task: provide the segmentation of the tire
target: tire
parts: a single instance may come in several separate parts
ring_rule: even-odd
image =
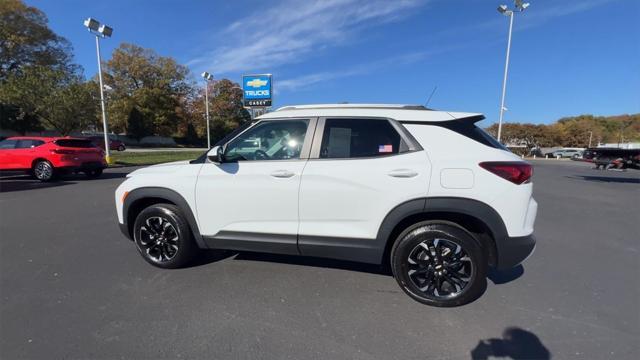
[[[53,180],[55,177],[55,170],[53,166],[49,161],[45,160],[39,160],[33,165],[32,172],[35,178],[42,182],[47,182]]]
[[[137,217],[134,224],[134,241],[141,256],[149,263],[157,267],[169,269],[185,267],[194,259],[198,251],[189,226],[177,206],[170,204],[154,204],[144,209]]]
[[[117,149],[117,151],[121,152],[126,150],[125,146],[124,145],[120,145]]]
[[[486,278],[488,263],[479,244],[469,232],[456,224],[444,221],[423,221],[406,228],[397,238],[391,252],[391,268],[395,278],[402,289],[413,299],[424,304],[441,307],[450,307],[462,305],[475,300],[486,290]]]
[[[103,169],[96,169],[92,170],[89,170],[84,172],[87,178],[92,179],[93,179],[97,178],[101,176],[103,172]]]

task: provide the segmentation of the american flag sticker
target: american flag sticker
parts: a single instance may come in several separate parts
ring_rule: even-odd
[[[391,153],[393,152],[392,145],[379,145],[379,153]]]

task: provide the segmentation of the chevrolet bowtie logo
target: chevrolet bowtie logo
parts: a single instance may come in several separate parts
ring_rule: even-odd
[[[254,88],[258,88],[266,85],[267,84],[267,80],[262,80],[257,78],[249,81],[247,81],[247,86],[253,87]]]

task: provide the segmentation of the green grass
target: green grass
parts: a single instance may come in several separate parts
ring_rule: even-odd
[[[195,159],[202,154],[202,151],[173,151],[151,152],[125,152],[119,153],[112,153],[111,157],[115,165],[147,165],[170,162],[175,161]]]

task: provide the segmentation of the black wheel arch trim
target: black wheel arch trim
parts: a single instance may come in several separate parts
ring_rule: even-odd
[[[387,214],[379,228],[376,240],[380,250],[379,257],[381,263],[395,240],[390,238],[397,225],[414,215],[437,213],[449,213],[470,216],[482,222],[490,232],[491,244],[480,244],[489,248],[490,265],[501,268],[510,266],[502,263],[500,254],[504,255],[510,251],[508,231],[500,215],[490,206],[480,201],[467,198],[449,197],[427,197],[407,201],[397,206]]]
[[[125,200],[123,206],[123,224],[119,224],[121,230],[129,239],[133,239],[133,223],[136,219],[130,219],[129,210],[132,206],[139,201],[143,201],[146,199],[162,199],[174,204],[179,208],[188,223],[195,240],[200,248],[207,248],[199,230],[196,219],[190,207],[185,199],[178,193],[171,189],[160,187],[142,187],[130,191]]]

